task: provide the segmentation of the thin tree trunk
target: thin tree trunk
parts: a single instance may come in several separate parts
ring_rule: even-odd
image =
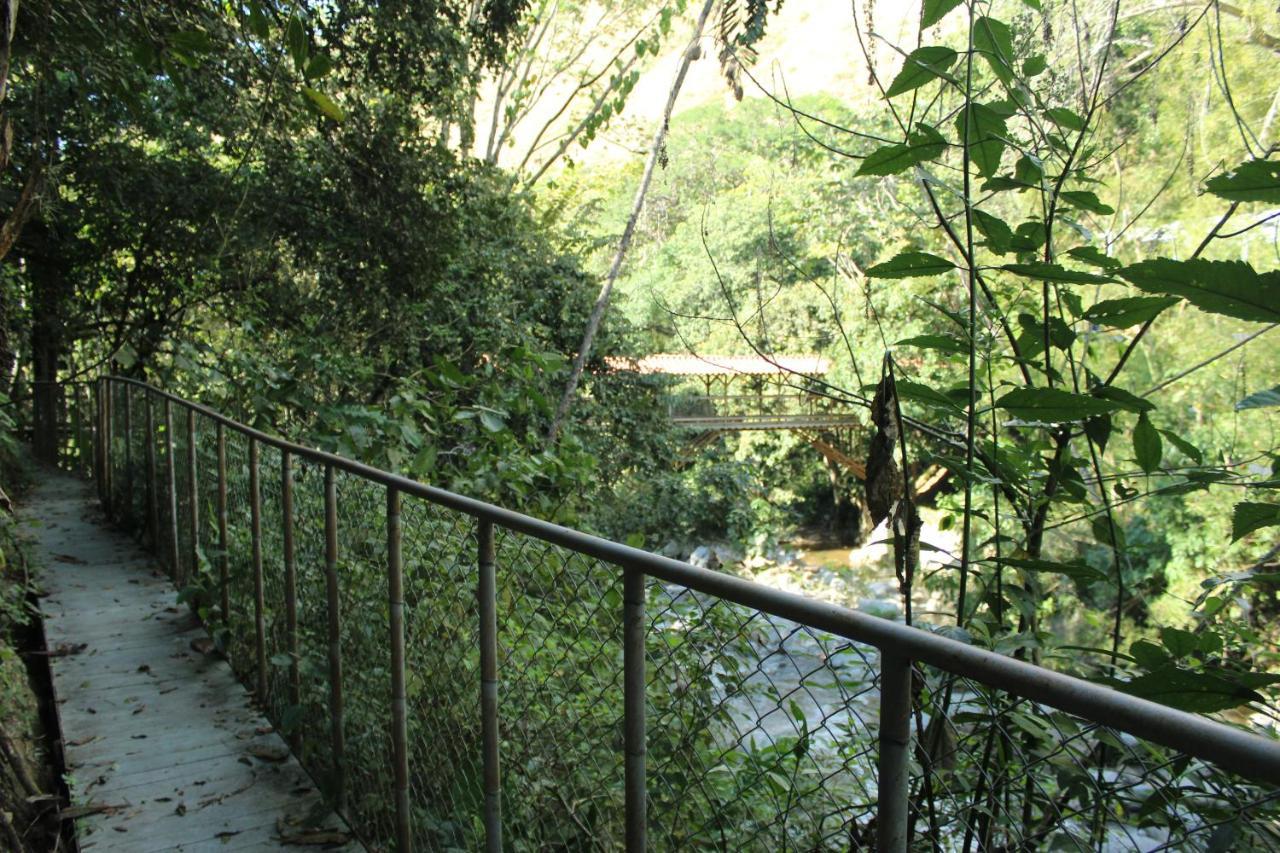
[[[565,389],[548,431],[547,445],[554,444],[572,403],[595,337],[610,300],[612,290],[629,247],[663,146],[673,110],[691,63],[699,53],[699,41],[715,0],[705,0],[688,46],[682,54],[679,69],[671,87],[661,119],[655,133],[643,175],[635,196],[631,213],[627,222],[607,276],[591,312],[578,353],[575,357]]]

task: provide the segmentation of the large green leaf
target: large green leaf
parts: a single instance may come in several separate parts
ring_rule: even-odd
[[[944,258],[926,252],[909,251],[900,253],[886,262],[872,266],[867,271],[867,276],[875,278],[899,279],[914,277],[939,275],[955,269],[955,265]]]
[[[1081,318],[1102,325],[1117,328],[1126,328],[1146,322],[1179,301],[1176,297],[1129,297],[1099,301],[1087,309]]]
[[[956,413],[963,411],[961,405],[943,392],[923,384],[899,379],[894,386],[900,398],[917,402],[945,411]]]
[[[995,75],[1004,83],[1013,81],[1014,73],[1012,65],[1014,56],[1012,36],[1008,25],[998,19],[983,16],[973,22],[973,46],[985,58]]]
[[[1160,430],[1161,434],[1167,439],[1183,454],[1198,465],[1203,462],[1203,455],[1199,448],[1194,445],[1174,432],[1167,430]]]
[[[1249,673],[1234,673],[1224,670],[1205,672],[1194,671],[1170,664],[1126,682],[1111,682],[1120,691],[1189,712],[1208,713],[1234,708],[1252,701],[1263,701],[1263,697],[1253,690],[1249,679],[1242,678]]]
[[[1085,263],[1101,268],[1111,270],[1121,267],[1121,263],[1103,252],[1094,246],[1082,246],[1068,250],[1067,255]]]
[[[1232,525],[1232,538],[1233,542],[1257,530],[1272,526],[1280,525],[1280,504],[1274,504],[1259,502],[1239,502],[1234,506]]]
[[[1108,276],[1065,268],[1059,264],[1038,262],[1034,263],[1004,264],[1001,268],[1009,272],[1022,276],[1035,279],[1059,283],[1076,284],[1100,284],[1115,281]]]
[[[1002,220],[982,210],[973,209],[974,224],[986,239],[988,248],[998,254],[1005,254],[1010,250],[1013,238],[1013,232],[1009,225]]]
[[[1132,436],[1135,456],[1139,466],[1143,471],[1149,474],[1158,470],[1163,456],[1163,449],[1160,434],[1151,422],[1149,416],[1146,412],[1142,412],[1139,417]]]
[[[1120,409],[1120,405],[1115,402],[1052,388],[1018,388],[1007,393],[996,401],[996,407],[1006,411],[1020,420],[1054,423],[1083,420],[1093,416],[1109,414]]]
[[[1088,191],[1064,191],[1059,194],[1064,201],[1074,207],[1101,215],[1109,216],[1115,213],[1114,208],[1102,202],[1095,193]]]
[[[961,111],[954,121],[961,140],[967,139],[971,158],[981,177],[989,178],[998,170],[1006,141],[1007,130],[1004,117],[998,112],[987,105],[972,102],[967,109]]]
[[[884,176],[900,173],[916,165],[939,157],[946,149],[946,140],[935,128],[922,124],[911,134],[905,144],[894,144],[882,147],[874,151],[864,159],[855,176],[873,175]]]
[[[924,349],[930,349],[949,354],[965,354],[969,351],[967,345],[960,339],[944,335],[924,334],[896,341],[895,346],[912,346]]]
[[[1258,273],[1245,261],[1215,261],[1196,259],[1182,261],[1161,258],[1139,262],[1121,269],[1119,275],[1143,291],[1181,297],[1202,310],[1257,322],[1280,322],[1280,272]]]
[[[921,29],[931,27],[939,21],[953,9],[960,5],[961,0],[924,0],[921,21]]]
[[[1046,115],[1059,126],[1075,131],[1082,131],[1085,126],[1084,119],[1070,109],[1061,107],[1046,110]]]
[[[305,95],[323,114],[335,121],[340,122],[344,120],[345,115],[341,108],[328,96],[324,93],[311,87],[303,86],[302,90]]]
[[[1082,561],[1062,562],[1056,562],[1034,559],[1003,557],[995,562],[1031,572],[1060,574],[1084,582],[1089,583],[1108,580],[1106,574]]]
[[[1229,173],[1218,175],[1207,182],[1206,187],[1211,193],[1232,201],[1247,201],[1280,202],[1280,161],[1262,160],[1252,160],[1241,164]]]
[[[1235,409],[1240,410],[1280,406],[1280,384],[1272,388],[1256,392],[1247,396],[1236,404]]]
[[[956,51],[944,46],[924,46],[913,51],[906,57],[902,68],[891,83],[886,93],[886,97],[893,97],[913,90],[940,78],[954,81],[953,77],[947,73],[959,56]]]

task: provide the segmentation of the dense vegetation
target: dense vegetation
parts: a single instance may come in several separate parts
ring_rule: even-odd
[[[564,4],[409,2],[138,4],[78,1],[20,5],[5,53],[0,363],[6,406],[47,455],[60,417],[56,387],[110,370],[169,386],[252,424],[447,487],[679,554],[710,541],[753,560],[724,569],[755,572],[854,606],[862,586],[828,584],[803,567],[779,567],[779,543],[818,527],[845,544],[889,540],[881,572],[907,621],[1276,736],[1280,444],[1277,435],[1280,294],[1277,21],[1266,5],[926,1],[901,45],[875,31],[876,4],[860,4],[846,62],[859,65],[859,89],[791,96],[752,63],[782,20],[774,3],[727,3],[718,13],[715,47],[733,104],[701,103],[674,116],[645,212],[566,429],[548,441],[553,412],[642,170],[641,158],[589,157],[606,133],[634,137],[628,98],[686,24],[684,4],[624,4],[610,12]],[[1063,719],[1046,726],[996,694],[969,695],[938,673],[921,673],[917,723],[925,781],[915,793],[922,839],[960,825],[965,847],[1005,842],[1103,844],[1116,820],[1205,835],[1211,848],[1279,843],[1264,820],[1245,825],[1231,782],[1202,769],[1144,775],[1145,789],[1097,793],[1129,745],[1079,738]],[[769,811],[798,789],[805,734],[724,755],[720,730],[742,725],[722,696],[750,691],[757,664],[740,615],[686,601],[667,607],[671,623],[704,625],[672,654],[676,695],[656,709],[668,732],[653,754],[677,767],[661,802],[717,816],[671,844],[715,846],[725,832],[769,826]],[[796,433],[745,434],[696,446],[670,428],[662,401],[670,384],[606,369],[603,356],[673,351],[827,355],[836,366],[821,380],[789,380],[828,407],[867,414],[845,449],[868,464],[865,483],[827,463]],[[570,564],[543,560],[524,591],[582,632],[613,632],[615,620],[557,590]],[[599,802],[535,836],[564,845],[617,830]],[[589,792],[609,773],[570,753],[529,757]],[[571,680],[582,731],[607,732],[610,718]],[[859,754],[833,750],[845,798],[859,787]],[[523,718],[545,718],[530,676],[512,687]],[[560,814],[540,790],[512,804],[525,815]],[[939,465],[949,476],[921,497],[908,484]],[[821,821],[786,837],[801,845],[831,840]],[[536,645],[510,652],[522,672],[539,673]],[[1089,820],[1053,827],[1074,796]],[[1054,778],[1033,789],[1017,776],[1032,766]],[[442,826],[435,840],[464,842],[470,829]]]

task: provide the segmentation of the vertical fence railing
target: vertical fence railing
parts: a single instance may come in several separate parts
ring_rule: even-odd
[[[990,685],[1266,780],[1280,783],[1280,744],[933,635],[667,560],[270,438],[170,395],[138,384],[108,378],[89,387],[82,456],[97,477],[102,503],[127,522],[134,488],[146,489],[147,539],[171,567],[175,582],[205,583],[226,627],[252,621],[253,647],[237,639],[232,660],[271,713],[294,718],[285,734],[338,809],[380,845],[403,851],[451,846],[580,846],[606,843],[592,828],[618,812],[627,850],[680,846],[695,836],[705,846],[908,849],[912,839],[946,847],[937,827],[984,808],[964,785],[925,822],[912,804],[918,735],[913,717],[923,663],[975,682],[957,708]],[[824,773],[809,793],[840,780],[839,797],[868,800],[847,812],[830,797],[812,810],[786,800],[740,819],[741,838],[714,826],[722,814],[683,814],[681,796],[729,814],[751,790]],[[729,679],[728,652],[752,633],[773,637],[748,649],[760,658],[725,696],[710,690],[691,713],[673,706],[693,675],[710,684]],[[415,776],[412,736],[436,717],[454,741],[432,747],[453,750],[438,766],[455,768],[451,781]],[[1048,790],[1040,799],[1039,828],[1027,827],[1020,846],[1035,846],[1059,825],[1084,820],[1075,811],[1053,812],[1071,793],[1050,778],[1064,769],[1044,761]],[[576,723],[610,704],[600,690],[622,692],[616,743],[576,744]],[[340,527],[339,470],[347,482],[385,489],[385,508],[352,507],[370,513]],[[541,771],[567,773],[607,749],[622,754],[594,786],[571,788],[563,778],[530,778]],[[567,829],[532,841],[517,817],[532,791]],[[866,663],[871,679],[859,692],[834,694],[820,680],[841,677],[831,659],[843,655]],[[178,514],[176,423],[185,423],[184,514]],[[279,490],[262,482],[261,446],[280,452]],[[432,661],[466,642],[472,655],[435,674]],[[200,502],[199,459],[214,465],[213,498]],[[216,531],[217,560],[200,561],[198,530]],[[460,706],[446,705],[458,673],[474,679]],[[875,745],[842,757],[842,740],[872,732]],[[461,812],[437,813],[416,787],[429,787]],[[380,697],[352,694],[350,715],[344,690],[346,680],[378,687]],[[734,695],[764,696],[766,708],[749,719]],[[468,587],[460,599],[438,585],[453,568]],[[817,704],[818,732],[794,718],[810,698]],[[305,519],[317,534],[323,507],[323,548],[298,539]],[[530,745],[518,739],[544,731],[559,732],[566,742]],[[502,701],[531,713],[530,697],[547,704],[538,719],[522,719]],[[344,643],[356,643],[379,654],[344,662]],[[825,769],[813,761],[815,735],[828,735]],[[717,767],[697,765],[696,743],[710,744]],[[433,527],[429,535],[407,539],[406,518]],[[875,759],[869,781],[849,769],[868,755]],[[1103,776],[1091,756],[1083,766],[1085,785]],[[673,748],[663,731],[690,713]],[[744,781],[720,792],[716,779],[739,772]],[[570,622],[562,610],[568,601],[589,605]],[[588,576],[608,568],[618,572],[596,588]],[[231,460],[227,445],[232,434],[248,448]],[[788,645],[816,640],[816,650],[782,653]],[[851,713],[851,699],[865,694],[876,702]],[[179,526],[189,535],[191,554],[179,554]],[[840,707],[832,711],[813,696],[824,689]],[[281,602],[267,599],[266,564]],[[791,682],[780,681],[778,663],[798,670]],[[559,752],[567,753],[558,771],[542,770]],[[156,402],[164,405],[162,431],[154,428]],[[777,735],[779,721],[796,729],[795,738]],[[414,654],[420,647],[445,649],[435,658]],[[378,492],[356,490],[346,496],[355,503]],[[578,697],[555,692],[590,683]],[[200,441],[212,435],[215,446],[200,456]],[[284,678],[268,678],[272,666],[288,667]],[[1021,735],[1002,739],[1002,750],[1015,748]],[[356,564],[373,567],[373,578],[352,570]],[[1260,803],[1280,797],[1263,786]],[[573,789],[577,802],[556,801]],[[726,725],[737,742],[722,743]],[[368,788],[378,776],[390,787]],[[438,515],[414,514],[426,504]],[[985,823],[976,837],[991,840]],[[869,658],[860,642],[879,650]]]

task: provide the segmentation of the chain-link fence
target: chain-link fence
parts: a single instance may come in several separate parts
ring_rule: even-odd
[[[352,829],[370,849],[478,849],[840,850],[865,848],[955,850],[1280,850],[1280,743],[1245,730],[1156,705],[939,636],[651,555],[268,437],[138,383],[109,379],[85,395],[86,448],[110,514],[152,545],[233,666]]]

